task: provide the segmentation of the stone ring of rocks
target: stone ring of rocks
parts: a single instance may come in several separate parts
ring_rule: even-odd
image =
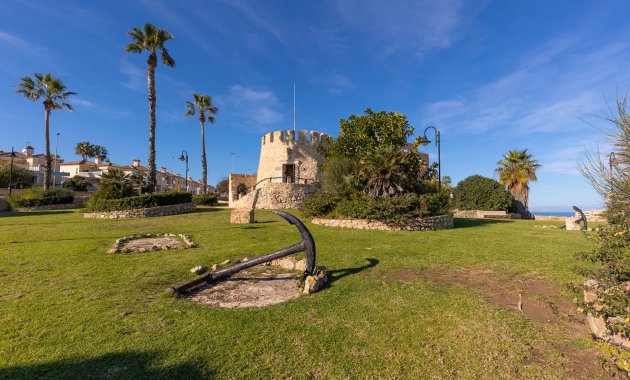
[[[191,248],[196,246],[189,236],[184,234],[164,233],[160,233],[156,234],[142,234],[127,236],[117,239],[108,253],[140,253],[165,250],[178,249],[184,249]]]
[[[303,276],[306,265],[305,259],[297,260],[292,257],[285,257],[240,272],[225,280],[199,288],[188,295],[189,299],[194,302],[215,307],[228,308],[261,307],[277,304],[299,297],[301,293],[310,294],[322,289],[330,281],[325,267],[317,267],[314,274],[310,276]],[[220,264],[215,264],[212,267],[215,271]],[[223,265],[230,263],[223,261]],[[248,261],[245,257],[242,261]]]

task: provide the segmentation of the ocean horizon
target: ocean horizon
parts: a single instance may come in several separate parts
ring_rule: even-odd
[[[554,216],[565,217],[574,216],[576,212],[570,211],[531,211],[532,214],[542,216]]]

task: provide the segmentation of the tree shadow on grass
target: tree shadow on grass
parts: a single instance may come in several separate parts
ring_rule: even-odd
[[[192,213],[203,213],[220,211],[221,210],[225,208],[222,208],[207,206],[197,206],[194,212]]]
[[[463,218],[454,218],[454,228],[480,227],[489,225],[498,224],[513,223],[513,220],[491,219],[485,219]]]
[[[155,353],[124,352],[120,353],[111,353],[95,358],[78,358],[46,363],[3,368],[0,368],[0,379],[92,379],[96,378],[119,379],[139,378],[156,379],[194,379],[198,378],[211,379],[216,378],[215,374],[194,364],[188,362],[173,366],[161,367],[154,362],[159,356]]]
[[[345,277],[359,273],[363,271],[374,267],[379,264],[379,260],[375,258],[368,258],[364,259],[369,262],[368,263],[359,267],[338,269],[334,270],[329,270],[328,272],[331,276],[330,284],[331,284]]]

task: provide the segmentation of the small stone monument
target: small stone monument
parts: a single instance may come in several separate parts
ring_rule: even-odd
[[[233,224],[249,224],[254,223],[254,208],[236,208],[231,211],[231,217],[230,222]]]

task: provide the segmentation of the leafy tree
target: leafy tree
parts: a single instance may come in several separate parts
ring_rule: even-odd
[[[66,87],[60,79],[52,77],[50,73],[44,74],[38,73],[34,73],[34,79],[30,77],[23,77],[18,85],[17,93],[21,94],[30,100],[35,101],[43,100],[45,115],[45,161],[44,184],[44,189],[47,190],[50,186],[52,175],[52,161],[50,149],[49,122],[51,111],[56,110],[66,110],[73,111],[73,107],[64,101],[76,93],[68,91]]]
[[[84,141],[76,144],[75,149],[75,154],[80,155],[81,155],[83,160],[85,160],[89,157],[93,157],[94,155],[94,146],[88,141]]]
[[[408,176],[417,176],[419,165],[419,156],[415,154],[403,152],[400,148],[392,145],[382,145],[375,148],[371,153],[366,155],[360,162],[359,171],[361,177],[365,179],[365,185],[364,192],[371,197],[387,197],[401,194],[412,190],[411,186],[413,181]],[[415,167],[415,172],[408,170]]]
[[[28,187],[32,185],[34,181],[34,176],[32,172],[22,167],[18,166],[14,164],[11,171],[11,167],[10,162],[0,162],[0,187],[4,188],[8,188],[9,184],[9,178],[11,175],[11,183],[13,188],[20,187]]]
[[[226,178],[224,178],[217,183],[216,188],[216,193],[220,195],[223,194],[227,194],[229,191],[229,180]]]
[[[379,146],[388,145],[401,148],[405,147],[408,143],[408,138],[413,135],[415,128],[410,125],[405,115],[397,112],[374,112],[368,107],[363,114],[358,116],[353,114],[347,119],[341,119],[339,137],[335,140],[329,142],[329,147],[324,151],[325,157],[334,156],[363,158]],[[417,141],[415,147],[417,150]]]
[[[136,193],[134,189],[129,175],[125,174],[123,171],[116,169],[109,169],[108,171],[101,174],[101,180],[98,191],[94,197],[98,199],[116,199],[128,197],[136,195]]]
[[[459,182],[453,190],[453,206],[461,210],[511,211],[514,211],[514,200],[511,194],[496,180],[478,175],[473,175]]]
[[[186,116],[194,116],[197,112],[199,115],[199,121],[201,125],[202,158],[203,193],[207,194],[207,168],[205,144],[205,124],[206,120],[213,124],[215,120],[214,116],[218,110],[212,103],[212,99],[210,96],[203,94],[195,93],[193,96],[193,102],[189,101],[186,102],[187,109]]]
[[[64,188],[67,188],[76,191],[86,191],[89,185],[89,182],[83,178],[77,175],[73,177],[65,180],[64,183]]]
[[[527,149],[523,150],[511,150],[507,153],[503,155],[503,159],[497,162],[498,166],[496,171],[500,179],[500,183],[507,186],[508,191],[512,194],[515,199],[518,212],[524,216],[529,215],[528,207],[529,189],[529,181],[537,181],[536,171],[540,166],[535,159],[532,158],[532,155],[527,153]]]
[[[149,52],[147,63],[148,96],[150,116],[149,125],[149,155],[148,159],[149,169],[149,176],[148,180],[151,191],[155,190],[156,182],[155,143],[156,118],[155,113],[156,102],[155,81],[155,72],[158,61],[158,53],[160,53],[162,63],[169,67],[175,67],[175,61],[169,54],[164,44],[174,37],[167,31],[159,28],[147,22],[142,29],[134,28],[128,33],[132,40],[126,47],[126,52],[137,53]]]

